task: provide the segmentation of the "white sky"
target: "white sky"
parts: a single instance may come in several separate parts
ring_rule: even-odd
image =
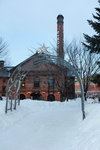
[[[58,14],[62,14],[64,17],[64,37],[65,41],[70,41],[74,38],[75,38],[79,39],[83,37],[83,33],[89,34],[89,35],[93,33],[93,31],[86,21],[88,19],[92,19],[92,13],[96,13],[95,12],[94,8],[99,6],[97,0],[35,0],[0,0],[0,36],[8,43],[8,47],[10,58],[12,65],[15,65],[19,63],[25,59],[30,56],[30,51],[27,49],[31,49],[32,47],[37,48],[39,47],[39,43],[40,44],[46,43],[46,46],[50,46],[50,42],[55,44],[56,38],[56,22],[57,22],[56,18]]]

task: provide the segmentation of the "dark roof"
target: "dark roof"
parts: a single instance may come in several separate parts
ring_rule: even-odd
[[[10,77],[10,70],[9,72],[6,68],[2,68],[1,70],[0,68],[0,77]]]
[[[22,66],[23,65],[32,59],[34,59],[35,61],[36,56],[40,56],[36,58],[38,58],[38,59],[42,57],[48,55],[44,53],[40,54],[41,53],[35,53],[35,54],[26,59],[20,63],[16,66],[11,68],[10,71],[13,72],[18,66]],[[67,71],[68,74],[66,74],[70,77],[74,77],[73,72],[72,74],[72,70],[71,72],[68,68]],[[60,66],[57,66],[57,64],[56,64],[51,60],[50,64],[56,65],[55,66],[60,67]],[[62,68],[64,66],[61,66]],[[42,54],[43,54],[43,55],[42,56]],[[63,69],[64,69],[65,68],[63,68]]]

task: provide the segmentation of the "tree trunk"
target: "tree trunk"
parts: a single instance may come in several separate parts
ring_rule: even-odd
[[[84,92],[84,96],[86,102],[87,100],[87,92]]]

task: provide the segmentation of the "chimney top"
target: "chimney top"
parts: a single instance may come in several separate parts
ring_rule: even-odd
[[[57,19],[61,18],[64,19],[63,15],[61,14],[60,13],[57,17]]]

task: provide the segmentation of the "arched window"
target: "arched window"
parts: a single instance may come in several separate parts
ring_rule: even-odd
[[[25,95],[24,94],[20,94],[19,97],[20,100],[26,99]]]
[[[48,101],[55,101],[55,96],[53,94],[49,94],[47,98]]]
[[[53,77],[49,77],[48,82],[48,87],[50,88],[54,88],[55,82],[55,78]]]
[[[34,80],[34,88],[39,88],[40,86],[40,80],[37,76]]]

